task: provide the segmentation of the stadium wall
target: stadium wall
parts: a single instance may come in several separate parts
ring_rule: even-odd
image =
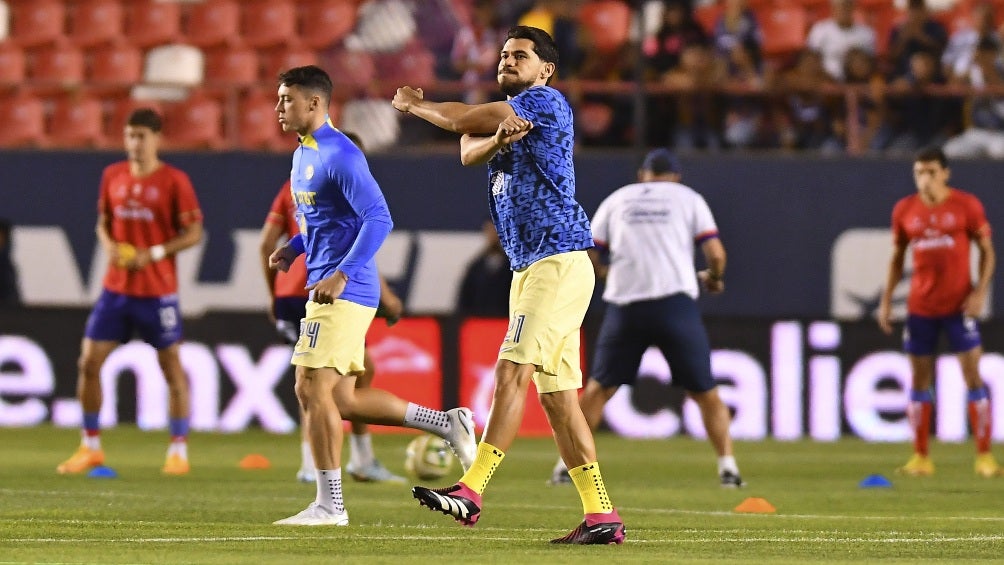
[[[829,159],[795,156],[707,156],[684,159],[685,181],[704,194],[716,215],[729,254],[728,293],[702,301],[705,313],[718,316],[862,319],[875,311],[889,252],[888,222],[894,202],[913,191],[910,160]],[[378,258],[381,270],[402,295],[411,314],[450,315],[464,266],[481,248],[480,222],[487,216],[485,168],[463,168],[454,154],[409,153],[371,156],[371,168],[385,190],[396,228]],[[87,307],[98,294],[103,262],[93,234],[97,188],[102,168],[120,156],[116,153],[0,152],[0,170],[5,170],[0,215],[15,221],[15,253],[26,303],[33,306]],[[258,269],[257,232],[289,166],[289,156],[239,153],[169,154],[166,159],[190,173],[206,214],[207,241],[197,250],[180,255],[183,306],[188,316],[210,311],[260,311],[266,294]],[[637,161],[634,154],[581,152],[577,159],[578,192],[584,208],[591,214],[609,191],[632,180]],[[1004,213],[1004,191],[999,190],[1000,163],[976,160],[953,165],[953,183],[980,196],[992,224]],[[996,277],[994,293],[1001,291],[1004,277]]]

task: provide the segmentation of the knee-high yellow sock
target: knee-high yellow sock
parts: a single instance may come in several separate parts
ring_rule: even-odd
[[[479,495],[483,493],[494,472],[501,463],[505,456],[504,452],[493,446],[483,441],[478,444],[476,459],[470,468],[459,481],[462,482]]]
[[[569,475],[582,501],[584,514],[607,513],[614,510],[606,491],[597,461],[569,469]]]

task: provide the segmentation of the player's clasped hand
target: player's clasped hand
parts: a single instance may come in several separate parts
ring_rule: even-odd
[[[424,99],[424,94],[422,88],[416,89],[407,86],[398,88],[392,102],[393,107],[398,110],[405,113],[409,112],[412,103]]]
[[[269,256],[269,266],[274,269],[278,269],[287,273],[291,265],[298,255],[289,245],[285,245],[278,248]]]
[[[702,270],[697,273],[699,281],[701,282],[706,291],[712,294],[717,294],[723,292],[725,287],[723,278],[713,278],[708,270]]]
[[[499,125],[494,137],[497,145],[502,146],[508,145],[523,138],[533,127],[533,124],[529,121],[516,115],[512,115],[503,120]]]
[[[322,304],[331,304],[342,294],[348,281],[348,277],[342,271],[335,271],[332,275],[313,284],[306,288],[312,292],[312,300],[317,303]]]

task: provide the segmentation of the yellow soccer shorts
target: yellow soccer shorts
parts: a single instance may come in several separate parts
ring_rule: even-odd
[[[580,329],[595,286],[595,275],[586,251],[575,251],[551,256],[537,261],[526,268],[515,272],[510,292],[510,323],[498,357],[519,364],[532,364],[537,367],[533,379],[539,394],[579,388],[583,385],[580,363]]]
[[[368,329],[375,315],[376,309],[344,300],[336,300],[330,304],[321,304],[311,301],[306,303],[306,315],[301,322],[300,335],[294,347],[291,363],[295,365],[311,368],[331,367],[343,375],[362,373],[364,369],[365,337]]]

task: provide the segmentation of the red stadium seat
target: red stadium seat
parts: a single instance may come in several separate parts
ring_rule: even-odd
[[[433,84],[436,80],[435,73],[435,56],[430,52],[419,42],[415,40],[399,52],[373,55],[378,77],[383,88],[382,92],[386,95],[391,95],[400,85],[411,85],[416,87]]]
[[[335,90],[348,90],[348,97],[352,97],[356,91],[363,90],[374,82],[376,75],[376,67],[371,55],[363,51],[352,51],[345,49],[340,49],[326,55],[322,61],[323,67],[331,76]]]
[[[32,53],[29,69],[30,78],[38,83],[37,90],[43,92],[52,92],[78,86],[84,82],[85,62],[83,52],[75,46],[64,42],[59,42],[49,47],[44,47]]]
[[[157,101],[143,100],[138,100],[128,97],[122,97],[114,102],[114,105],[109,115],[105,132],[105,138],[106,146],[110,148],[121,148],[123,145],[124,129],[129,117],[133,111],[142,108],[148,108],[153,109],[159,113],[163,112],[161,105]]]
[[[26,47],[33,47],[50,43],[63,36],[66,13],[64,3],[58,0],[20,0],[13,4],[11,39]]]
[[[757,14],[763,37],[762,53],[768,57],[774,57],[792,54],[804,47],[808,20],[806,10],[800,5],[783,3],[772,6],[769,10],[762,11]]]
[[[613,52],[625,45],[628,39],[631,21],[631,11],[629,6],[621,0],[591,0],[581,7],[579,14],[579,21],[589,38],[589,42],[598,52]]]
[[[88,79],[91,88],[101,92],[111,92],[127,89],[141,81],[143,65],[143,54],[137,47],[123,42],[110,44],[92,51]]]
[[[316,49],[324,49],[332,47],[354,28],[358,9],[354,0],[313,0],[299,4],[299,40],[310,47]]]
[[[238,115],[237,132],[238,136],[237,143],[241,149],[252,150],[267,150],[276,149],[284,144],[293,147],[295,136],[289,133],[289,139],[283,139],[284,134],[279,126],[275,110],[276,96],[274,92],[267,93],[262,90],[254,90],[241,100]]]
[[[279,73],[294,67],[310,65],[317,65],[319,61],[319,57],[315,51],[306,47],[283,49],[267,59],[262,80],[274,82]]]
[[[242,39],[250,46],[258,48],[271,47],[286,43],[296,36],[296,6],[290,0],[255,0],[247,3],[243,6],[241,30]]]
[[[98,99],[90,97],[66,96],[57,101],[50,117],[48,131],[49,145],[57,147],[88,147],[93,148],[102,146],[104,142],[102,105]]]
[[[133,0],[127,4],[125,34],[130,43],[142,48],[150,47],[161,44],[173,43],[179,40],[181,33],[181,7],[179,2],[167,2],[155,0],[147,0],[139,1]]]
[[[0,86],[11,86],[20,84],[26,77],[26,57],[22,48],[12,41],[0,42]]]
[[[234,41],[240,36],[240,5],[234,0],[205,0],[207,1],[193,5],[187,19],[186,35],[187,43],[201,47],[211,47]]]
[[[124,12],[120,0],[83,0],[74,5],[70,13],[68,38],[76,45],[83,47],[89,47],[110,41],[121,36]]]
[[[709,34],[713,34],[717,22],[724,12],[724,6],[720,3],[715,3],[707,4],[708,3],[695,7],[693,13],[695,21]]]
[[[20,91],[11,96],[0,98],[0,121],[3,125],[0,129],[0,147],[36,147],[45,145],[46,141],[45,132],[45,114],[42,100],[22,91]]]
[[[259,62],[258,53],[250,47],[236,47],[223,46],[210,50],[206,55],[205,84],[209,86],[240,87],[252,85],[258,81],[259,76]]]
[[[171,149],[218,149],[224,145],[222,123],[223,119],[221,103],[196,91],[186,100],[169,105],[165,108],[164,127],[164,146]]]

